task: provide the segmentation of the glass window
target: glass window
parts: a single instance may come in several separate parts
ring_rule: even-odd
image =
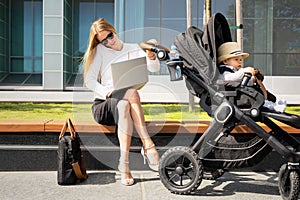
[[[243,45],[244,51],[250,53],[250,56],[244,60],[244,66],[254,66],[258,68],[263,71],[267,75],[272,75],[272,67],[270,56],[272,53],[272,39],[271,35],[272,31],[272,19],[269,18],[269,14],[272,9],[272,5],[270,5],[268,1],[252,0],[247,1],[243,1],[243,10],[248,12],[243,12]]]
[[[182,0],[118,0],[112,1],[74,0],[73,45],[73,68],[75,72],[81,68],[78,59],[81,58],[86,48],[89,32],[90,25],[97,17],[104,17],[114,25],[114,11],[116,17],[115,21],[116,28],[120,34],[120,38],[126,42],[139,42],[154,38],[160,43],[166,46],[170,46],[174,40],[176,35],[186,30],[186,1]],[[243,21],[244,28],[243,34],[244,51],[249,52],[251,56],[245,60],[245,65],[255,66],[263,70],[266,75],[291,75],[295,76],[300,74],[299,65],[300,45],[299,36],[300,6],[292,0],[276,1],[252,0],[242,1]],[[223,0],[225,1],[211,0],[212,14],[218,12],[222,13],[227,19],[231,30],[233,40],[236,41],[236,31],[235,0]],[[203,0],[192,0],[192,25],[203,28]],[[157,75],[168,74],[163,62],[161,70]]]
[[[249,52],[251,56],[245,60],[245,65],[249,65],[258,67],[263,70],[266,75],[281,76],[300,76],[300,42],[299,38],[300,34],[300,21],[299,23],[300,16],[299,11],[300,5],[291,0],[279,1],[248,0],[250,1],[243,1],[244,33],[243,41],[244,43],[244,51]]]
[[[3,80],[1,84],[4,85],[11,82],[14,78],[18,79],[19,76],[16,76],[16,74],[23,74],[19,77],[27,77],[23,80],[16,80],[14,83],[17,85],[41,85],[42,83],[42,41],[42,0],[15,0],[11,2],[10,11],[10,16],[11,20],[10,25],[10,34],[9,71],[7,77]],[[38,76],[39,78],[35,78]]]
[[[116,7],[117,13],[116,12],[117,22],[117,30],[122,33],[122,39],[126,42],[133,42],[137,43],[154,38],[160,43],[165,46],[171,46],[176,36],[180,33],[186,31],[187,27],[187,8],[186,1],[180,0],[127,0],[125,1],[117,1]],[[225,15],[234,20],[235,12],[235,0],[226,0],[222,1],[212,0],[212,13],[217,12],[221,12]],[[199,27],[201,30],[203,27],[203,0],[192,0],[192,25]],[[159,75],[168,74],[168,72],[163,61],[161,64],[161,69],[159,73],[150,73]]]
[[[162,11],[162,20],[161,25],[163,28],[167,28],[176,31],[181,32],[185,30],[186,30],[186,25],[187,23],[186,18],[187,20],[186,7],[186,1],[178,0],[163,0],[165,1],[161,1]]]
[[[89,36],[89,32],[91,24],[98,18],[104,18],[111,23],[114,24],[114,0],[76,0],[74,1],[73,32],[73,39],[74,51],[73,49],[74,56],[83,56],[86,49]]]
[[[9,55],[8,48],[9,34],[8,34],[9,14],[8,15],[9,11],[8,7],[9,3],[8,0],[6,1],[1,1],[0,4],[0,81],[7,75],[8,71],[8,53]]]
[[[42,59],[42,1],[35,0],[29,1],[17,0],[12,2],[11,7],[11,21],[12,19],[11,28],[11,60],[32,60],[29,62],[18,62],[17,66],[11,65],[11,72],[14,72],[14,69],[19,69],[16,71],[23,72],[42,72],[42,66],[40,65],[36,66],[33,61]]]
[[[111,23],[114,24],[114,0],[74,0],[73,3],[73,28],[72,26],[73,32],[73,67],[72,78],[66,83],[70,86],[77,85],[82,87],[82,81],[75,79],[81,79],[83,71],[79,71],[82,69],[81,64],[81,60],[86,50],[88,43],[90,26],[96,19],[100,18],[104,18]]]
[[[273,24],[273,54],[274,52],[273,61],[274,65],[273,75],[284,76],[300,76],[300,16],[299,12],[300,8],[300,4],[294,1],[290,0],[286,0],[284,1],[274,1]]]

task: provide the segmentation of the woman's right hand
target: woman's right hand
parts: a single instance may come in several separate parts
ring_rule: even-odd
[[[150,60],[155,60],[156,58],[156,54],[153,52],[149,50],[146,50],[147,56]]]

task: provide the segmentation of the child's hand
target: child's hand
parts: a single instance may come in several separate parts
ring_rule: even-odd
[[[256,69],[252,67],[245,67],[244,69],[243,67],[244,73],[249,73],[253,76],[255,76],[256,72],[257,74],[257,69]]]
[[[260,71],[258,70],[256,74],[257,75],[255,75],[258,80],[263,81],[264,79],[264,74]]]

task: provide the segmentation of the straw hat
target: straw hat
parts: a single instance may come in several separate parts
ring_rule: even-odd
[[[239,56],[243,56],[241,57],[246,58],[250,55],[248,53],[244,53],[242,52],[240,47],[239,46],[236,42],[225,42],[227,43],[223,43],[218,49],[218,63],[222,63],[221,62],[230,58],[236,57]]]

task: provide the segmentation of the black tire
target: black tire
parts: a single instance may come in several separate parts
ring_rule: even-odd
[[[281,197],[285,200],[296,200],[298,199],[299,191],[299,185],[300,187],[299,180],[299,172],[296,170],[288,170],[288,168],[287,164],[283,164],[280,169],[279,172],[279,178],[278,180],[279,190]]]
[[[208,180],[215,180],[224,175],[225,171],[224,169],[205,169],[204,167],[203,178],[203,179]]]
[[[188,194],[192,192],[198,188],[202,181],[203,171],[203,167],[200,160],[198,156],[191,148],[185,147],[177,146],[179,147],[174,147],[165,152],[162,156],[160,162],[159,172],[160,178],[162,182],[167,189],[173,193],[178,194]]]

